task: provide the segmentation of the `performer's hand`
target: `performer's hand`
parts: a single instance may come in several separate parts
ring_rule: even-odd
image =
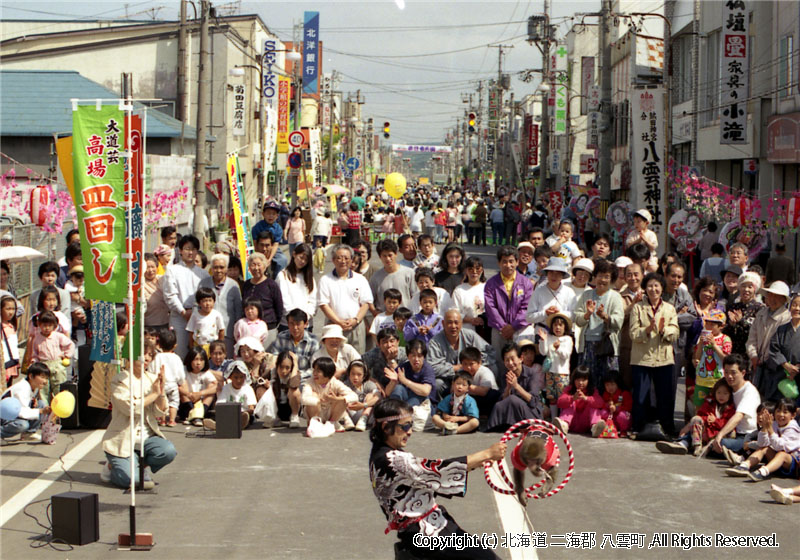
[[[486,451],[488,455],[488,460],[497,461],[502,460],[505,456],[507,449],[507,444],[505,443],[499,442],[494,444],[489,448]]]

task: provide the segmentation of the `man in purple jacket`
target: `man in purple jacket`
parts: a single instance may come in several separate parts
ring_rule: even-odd
[[[484,288],[485,302],[485,308],[489,326],[492,330],[491,343],[499,356],[504,345],[511,342],[515,333],[522,330],[529,325],[526,316],[529,301],[533,290],[533,286],[529,279],[517,272],[518,260],[518,253],[516,248],[511,246],[502,246],[497,253],[497,259],[499,264],[500,272],[488,280]],[[503,365],[498,363],[501,380],[505,371]]]

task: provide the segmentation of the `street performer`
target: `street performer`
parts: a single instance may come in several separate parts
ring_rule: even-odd
[[[445,558],[496,559],[494,552],[475,543],[463,549],[452,547],[424,546],[422,537],[438,537],[466,535],[465,532],[435,499],[437,495],[447,497],[466,495],[467,472],[483,465],[485,461],[500,460],[505,456],[506,443],[496,443],[489,448],[471,455],[442,460],[418,458],[404,450],[412,431],[412,407],[397,399],[389,398],[378,403],[374,410],[375,424],[370,434],[373,445],[370,457],[370,476],[374,493],[389,522],[386,532],[397,529],[400,542],[396,546],[397,558],[420,558],[441,559]]]

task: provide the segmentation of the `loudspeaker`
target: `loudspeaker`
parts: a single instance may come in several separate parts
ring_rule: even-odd
[[[76,405],[72,415],[66,418],[61,419],[62,429],[78,429],[80,425],[79,416],[79,411],[80,407],[78,405],[79,401],[78,384],[74,382],[65,382],[60,385],[60,390],[66,390],[72,393],[75,399]]]
[[[66,492],[51,496],[51,510],[54,539],[60,539],[69,544],[76,545],[82,545],[99,541],[99,501],[98,494],[81,492]]]
[[[238,439],[242,437],[241,414],[241,403],[235,402],[218,402],[215,407],[216,413],[216,438],[223,439]]]

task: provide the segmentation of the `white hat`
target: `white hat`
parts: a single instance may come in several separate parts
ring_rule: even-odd
[[[652,221],[652,216],[650,212],[648,210],[644,209],[639,209],[634,212],[635,217],[637,215],[639,216],[649,223],[653,222]]]
[[[567,264],[565,260],[561,258],[556,256],[557,257],[550,257],[547,266],[543,269],[545,272],[550,271],[555,271],[560,272],[566,277],[570,277],[570,272]]]
[[[575,261],[572,268],[573,272],[577,269],[583,270],[593,274],[594,270],[594,264],[592,260],[588,258],[580,258]]]
[[[614,263],[617,268],[625,268],[633,263],[632,259],[628,257],[624,256],[619,256],[614,262]]]
[[[752,283],[757,293],[761,288],[762,281],[760,275],[752,272],[745,272],[739,276],[738,281],[738,286],[741,288],[742,285],[746,283]]]
[[[227,368],[223,375],[227,379],[232,375],[234,371],[239,371],[245,374],[246,378],[245,383],[248,384],[251,382],[249,369],[243,360],[234,360]]]
[[[767,287],[761,289],[762,292],[769,293],[785,297],[788,301],[790,297],[790,290],[787,284],[781,281],[775,281]]]
[[[323,327],[320,339],[321,340],[328,338],[337,338],[342,340],[346,340],[346,337],[344,336],[342,328],[338,325],[334,324],[330,324]]]
[[[243,346],[250,348],[256,352],[264,352],[265,350],[263,344],[257,338],[248,336],[240,338],[238,342],[235,344],[234,351],[234,355],[238,355],[239,349]]]
[[[523,248],[527,248],[534,252],[535,248],[530,242],[525,241],[520,243],[517,247],[519,251],[521,249]]]

